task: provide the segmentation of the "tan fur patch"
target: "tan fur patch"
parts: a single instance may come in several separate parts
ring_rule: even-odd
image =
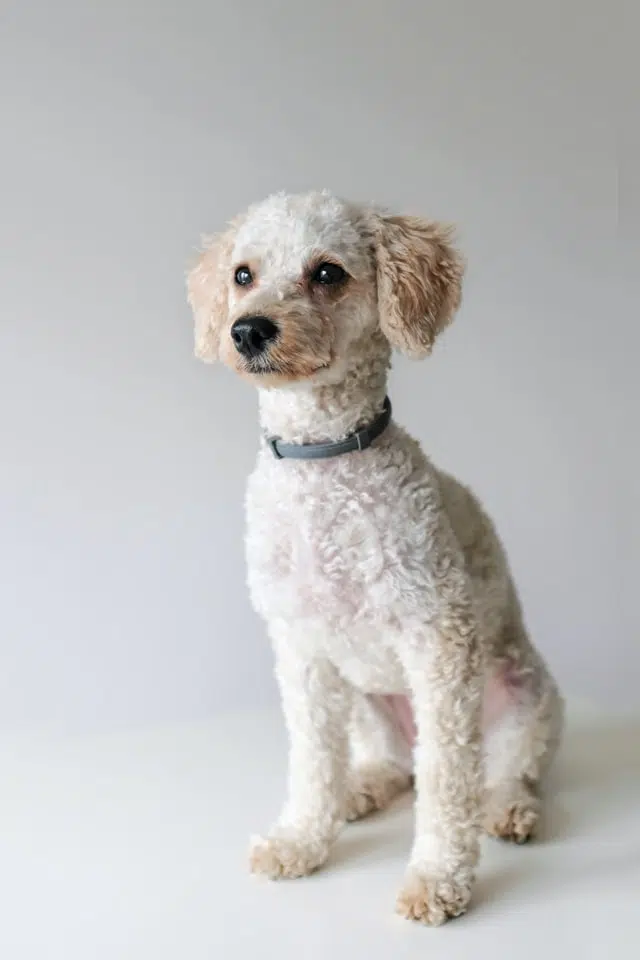
[[[328,846],[324,845],[314,846],[304,846],[289,838],[282,838],[257,839],[252,843],[250,854],[250,869],[252,873],[265,876],[272,880],[283,879],[295,879],[311,874],[323,864],[328,854]]]
[[[237,219],[231,223],[226,231],[206,243],[204,249],[195,265],[187,274],[187,285],[188,301],[194,313],[195,331],[195,356],[206,362],[213,362],[217,359],[220,339],[220,332],[228,316],[228,289],[230,265],[230,257],[236,231],[240,221]]]
[[[411,776],[403,772],[392,763],[374,763],[359,767],[351,773],[348,785],[346,809],[346,821],[354,821],[365,817],[374,812],[386,809],[396,797],[410,788],[412,781]]]
[[[396,906],[397,912],[405,918],[418,921],[431,926],[439,926],[448,920],[464,913],[470,900],[470,889],[448,880],[433,879],[414,874],[409,877],[398,898]]]
[[[381,329],[392,345],[418,358],[430,353],[435,338],[451,321],[460,303],[464,264],[461,257],[451,244],[451,229],[441,224],[407,216],[386,216],[380,218],[376,249],[378,294]]]
[[[539,823],[540,813],[540,800],[531,787],[521,781],[517,781],[507,788],[503,787],[490,792],[485,804],[484,829],[489,835],[522,845],[535,837]]]

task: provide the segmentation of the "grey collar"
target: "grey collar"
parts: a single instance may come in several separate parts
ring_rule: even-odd
[[[289,458],[296,459],[321,459],[330,458],[354,451],[361,451],[367,449],[377,437],[381,435],[387,427],[391,419],[392,409],[389,398],[385,397],[382,411],[372,423],[341,440],[336,442],[297,444],[290,444],[284,443],[277,437],[267,437],[266,441],[272,452],[277,459]]]

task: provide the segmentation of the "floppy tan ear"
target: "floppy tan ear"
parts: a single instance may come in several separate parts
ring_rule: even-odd
[[[231,253],[236,226],[232,225],[225,233],[208,241],[196,264],[187,274],[187,288],[188,300],[194,315],[194,328],[195,356],[206,362],[214,362],[218,357],[219,334],[228,314],[228,289]]]
[[[382,216],[378,218],[376,233],[377,285],[381,329],[392,346],[418,358],[428,355],[438,334],[450,323],[460,303],[464,261],[452,245],[452,229],[441,224],[407,216]]]

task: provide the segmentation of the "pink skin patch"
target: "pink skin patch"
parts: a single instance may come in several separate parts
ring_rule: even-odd
[[[378,698],[385,711],[402,733],[404,738],[412,748],[415,743],[417,732],[411,702],[407,696],[395,694],[383,695]]]
[[[484,732],[494,726],[514,703],[514,692],[521,684],[509,667],[505,667],[498,673],[494,674],[488,678],[485,688],[483,707],[482,725]],[[392,694],[388,695],[377,696],[376,699],[395,723],[411,747],[415,745],[417,731],[410,700],[406,695]]]

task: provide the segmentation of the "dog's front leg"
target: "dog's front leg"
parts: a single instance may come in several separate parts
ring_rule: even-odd
[[[434,623],[417,631],[417,636],[408,637],[402,656],[413,698],[417,733],[415,756],[416,809],[415,840],[406,881],[397,903],[398,912],[408,918],[436,926],[464,911],[468,904],[479,854],[479,833],[482,786],[481,714],[482,674],[476,624],[470,608],[449,609]]]
[[[289,737],[288,798],[281,816],[266,838],[256,838],[252,841],[250,860],[252,871],[274,878],[303,876],[312,872],[324,863],[343,819],[348,760],[347,728],[350,702],[349,687],[332,664],[323,657],[304,658],[284,635],[274,636],[277,675]]]

